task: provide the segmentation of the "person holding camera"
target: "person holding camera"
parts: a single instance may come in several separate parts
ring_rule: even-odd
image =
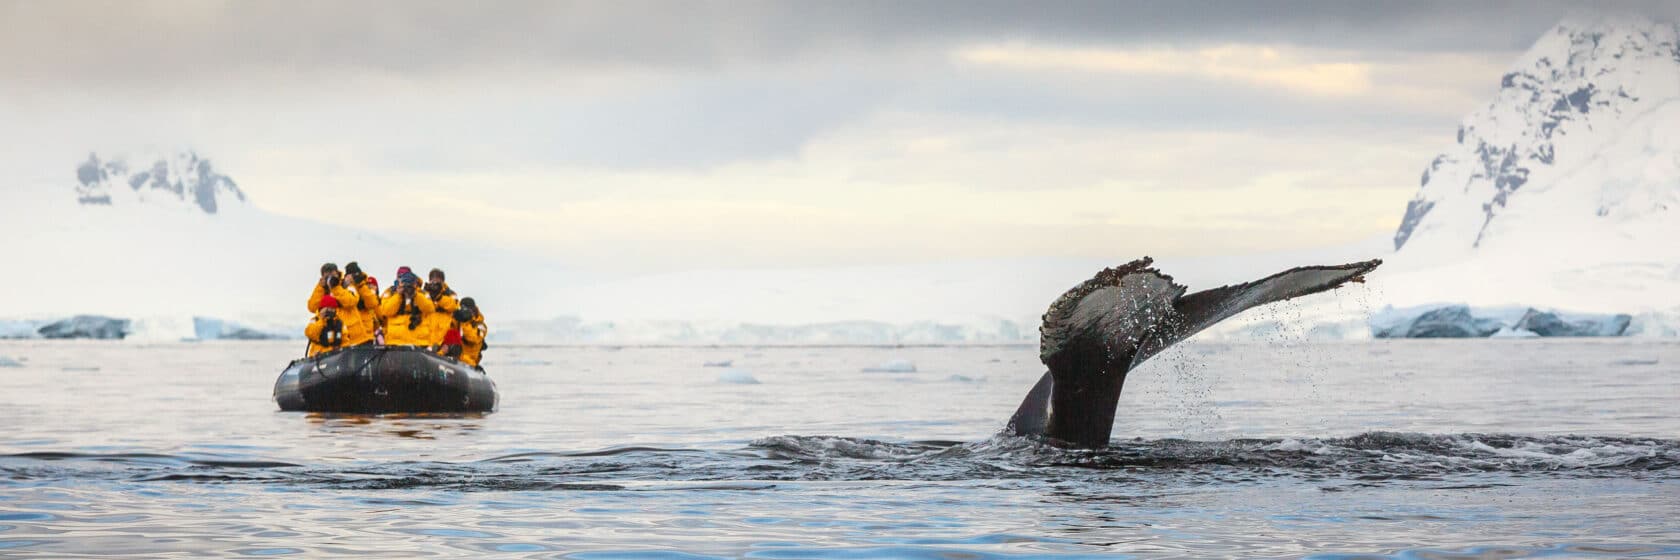
[[[431,339],[425,323],[425,318],[436,310],[435,305],[425,291],[420,289],[418,277],[408,271],[408,267],[401,267],[396,283],[382,295],[379,310],[385,324],[385,344],[389,346],[432,346]]]
[[[482,357],[482,352],[487,346],[485,342],[487,331],[483,316],[474,299],[470,297],[460,299],[461,307],[454,316],[461,334],[463,351],[459,359],[470,366],[478,367]]]
[[[335,297],[326,294],[318,302],[319,308],[314,319],[304,330],[309,343],[306,355],[311,357],[343,348],[346,344],[344,319],[338,314],[340,304]]]
[[[343,282],[348,290],[354,293],[358,301],[351,306],[358,319],[347,324],[347,345],[355,346],[374,343],[376,339],[380,299],[377,290],[377,282],[362,271],[357,262],[352,261],[345,265]]]
[[[358,339],[360,329],[363,317],[357,308],[360,298],[340,273],[338,267],[333,263],[326,263],[321,266],[321,279],[316,284],[306,306],[311,313],[318,313],[322,308],[322,300],[329,295],[336,300],[341,307],[335,312],[340,320],[348,327],[345,334],[352,339]],[[365,337],[371,340],[371,332]]]
[[[450,289],[445,280],[445,273],[439,269],[435,268],[429,271],[428,281],[423,287],[426,293],[433,301],[435,309],[425,317],[425,323],[430,336],[429,344],[434,347],[441,347],[444,343],[444,338],[450,328],[453,313],[460,308],[454,291]]]
[[[452,315],[452,321],[446,328],[441,342],[437,347],[436,352],[440,355],[454,359],[464,361],[463,356],[464,347],[463,340],[463,332],[461,320],[470,318],[471,312],[463,308],[455,311]]]

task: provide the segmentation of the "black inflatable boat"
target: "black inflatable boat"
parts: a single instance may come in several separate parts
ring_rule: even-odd
[[[498,399],[495,384],[482,370],[416,347],[382,346],[369,345],[346,348],[294,361],[281,373],[274,386],[274,398],[282,411],[361,413],[489,412],[494,410]]]

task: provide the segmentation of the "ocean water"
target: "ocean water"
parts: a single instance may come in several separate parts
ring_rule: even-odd
[[[1042,370],[1033,347],[732,347],[664,348],[492,347],[485,363],[503,395],[498,412],[469,416],[332,416],[279,412],[271,399],[272,381],[302,343],[127,344],[27,341],[0,344],[0,558],[257,556],[633,558],[856,558],[1171,557],[1468,558],[1680,556],[1680,343],[1627,340],[1461,340],[1306,343],[1185,343],[1132,372],[1110,450],[1060,451],[996,433]]]

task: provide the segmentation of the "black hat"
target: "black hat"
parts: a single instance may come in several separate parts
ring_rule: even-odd
[[[322,265],[320,271],[323,275],[330,272],[337,272],[338,268],[336,264],[329,262]]]
[[[471,297],[464,297],[459,302],[462,307],[476,310],[477,308],[476,301]]]
[[[345,265],[344,269],[346,274],[350,275],[354,275],[358,274],[362,272],[357,262],[351,261]]]
[[[441,281],[445,280],[445,275],[442,269],[434,268],[429,271],[428,276],[428,281],[432,276],[436,276]]]
[[[474,316],[471,309],[464,307],[458,309],[453,313],[453,317],[456,321],[465,322],[471,321]]]

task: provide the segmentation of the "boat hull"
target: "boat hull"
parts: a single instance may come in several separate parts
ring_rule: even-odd
[[[426,413],[489,412],[495,409],[498,399],[495,383],[480,369],[432,353],[422,348],[367,345],[347,348],[294,361],[281,374],[274,387],[274,399],[282,411],[358,413]]]

